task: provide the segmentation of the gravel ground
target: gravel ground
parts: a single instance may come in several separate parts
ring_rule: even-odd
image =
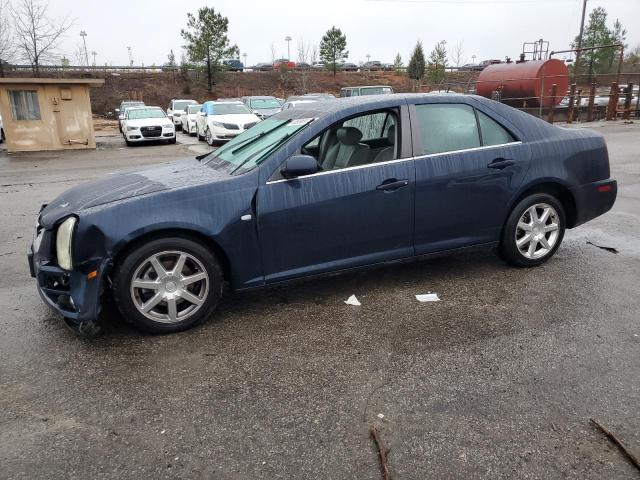
[[[619,198],[612,212],[568,233],[555,259],[538,269],[512,269],[490,252],[478,252],[242,294],[228,294],[216,314],[201,327],[176,335],[148,336],[131,329],[114,314],[107,314],[105,333],[90,341],[75,337],[40,301],[28,272],[25,254],[39,205],[75,184],[116,170],[158,163],[207,151],[207,146],[181,134],[178,144],[126,148],[120,136],[101,132],[97,151],[12,155],[0,151],[0,414],[0,479],[174,478],[233,479],[264,478],[380,479],[381,475],[375,448],[368,435],[369,426],[378,425],[394,479],[521,478],[624,479],[640,477],[639,473],[589,421],[592,416],[611,429],[640,455],[640,294],[640,125],[595,125],[608,139],[613,175],[620,183]],[[437,291],[442,301],[419,304],[414,295]],[[343,304],[352,293],[363,303],[359,308]],[[586,242],[619,249],[616,255]]]

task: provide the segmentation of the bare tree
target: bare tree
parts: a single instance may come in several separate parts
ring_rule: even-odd
[[[276,47],[274,42],[272,42],[270,47],[271,53],[272,65],[276,64],[275,63],[276,57]]]
[[[300,64],[308,64],[310,59],[311,46],[303,40],[299,40],[297,46],[297,59],[299,68],[298,83],[298,89],[303,93],[307,93],[310,87],[310,67]]]
[[[4,0],[0,0],[0,77],[4,77],[4,66],[5,62],[9,63],[14,61],[15,53],[15,40],[13,37],[13,33],[10,16],[10,4]]]
[[[68,18],[54,19],[48,16],[48,3],[37,0],[20,0],[13,11],[13,16],[17,48],[22,58],[32,65],[34,76],[38,77],[41,64],[55,58],[55,51],[62,37],[72,25],[72,21]]]
[[[88,66],[86,62],[85,49],[84,51],[83,44],[81,43],[77,43],[74,50],[75,65],[80,66]]]
[[[452,49],[450,53],[450,60],[454,67],[460,67],[463,62],[463,43],[458,41]]]
[[[308,63],[309,60],[310,50],[311,49],[308,43],[303,40],[299,40],[297,46],[297,63]]]
[[[311,48],[310,56],[311,64],[315,64],[317,62],[318,52],[318,45],[316,44],[314,44]]]

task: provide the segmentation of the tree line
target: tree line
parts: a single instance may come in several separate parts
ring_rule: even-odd
[[[43,0],[9,0],[0,0],[0,76],[3,76],[5,65],[19,61],[25,62],[32,66],[34,76],[39,76],[41,65],[55,61],[68,65],[70,61],[57,53],[60,41],[74,23],[69,17],[55,18],[48,13],[48,4]],[[206,72],[209,91],[213,88],[218,72],[223,71],[223,59],[239,58],[240,50],[228,37],[229,19],[211,7],[202,7],[194,14],[188,13],[185,28],[181,30],[184,52],[181,61],[181,68],[198,67]],[[446,67],[451,66],[460,67],[463,60],[463,43],[455,44],[449,53],[445,39],[435,44],[427,57],[421,41],[417,41],[406,67],[407,76],[418,83],[426,77],[430,83],[437,84],[444,81]],[[315,63],[316,55],[334,75],[348,57],[347,38],[340,28],[332,26],[323,36],[318,47],[299,43],[298,55],[303,62],[310,56]],[[582,38],[581,46],[586,47],[610,44],[625,44],[627,32],[617,18],[610,28],[607,22],[607,13],[603,7],[597,7],[591,11]],[[614,69],[616,51],[612,48],[585,51],[581,57],[580,67],[588,66],[589,72],[608,73]],[[640,47],[636,47],[632,52],[627,52],[627,64],[636,67],[640,56]],[[399,73],[405,71],[402,55],[397,53],[392,67]],[[79,45],[75,57],[88,60],[88,52]],[[176,67],[176,59],[173,50],[169,53],[167,66]],[[579,43],[577,36],[571,44],[575,49]],[[272,44],[272,61],[275,62],[275,46]]]

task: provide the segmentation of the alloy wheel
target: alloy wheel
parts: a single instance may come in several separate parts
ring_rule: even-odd
[[[191,254],[180,251],[166,251],[152,255],[142,262],[135,271],[132,277],[130,288],[131,297],[135,306],[140,313],[151,320],[163,323],[174,323],[183,321],[195,314],[205,302],[208,294],[210,281],[206,270],[201,262]]]
[[[553,249],[559,237],[559,216],[556,210],[550,205],[546,203],[538,203],[527,208],[521,216],[516,227],[515,238],[516,247],[521,255],[528,259],[533,260],[539,259],[549,254]]]
[[[205,134],[205,140],[208,145],[212,146],[213,144],[213,138],[209,127],[206,131]]]

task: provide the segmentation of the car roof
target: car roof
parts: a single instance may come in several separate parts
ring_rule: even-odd
[[[276,99],[276,97],[272,96],[247,96],[242,98],[253,99]]]
[[[301,104],[299,108],[285,110],[271,118],[304,118],[313,117],[319,119],[338,114],[346,110],[352,110],[379,109],[391,108],[408,100],[418,100],[423,99],[429,102],[433,102],[441,99],[446,102],[450,102],[454,98],[473,99],[482,101],[484,103],[492,101],[475,95],[457,94],[437,94],[415,93],[398,93],[394,94],[387,94],[347,97],[334,100],[336,101],[312,102]]]
[[[343,87],[342,89],[364,88],[393,88],[389,85],[362,85],[360,86],[355,86]]]
[[[163,110],[161,107],[157,106],[149,106],[143,105],[145,106],[130,107],[126,110],[141,110],[156,109]]]

